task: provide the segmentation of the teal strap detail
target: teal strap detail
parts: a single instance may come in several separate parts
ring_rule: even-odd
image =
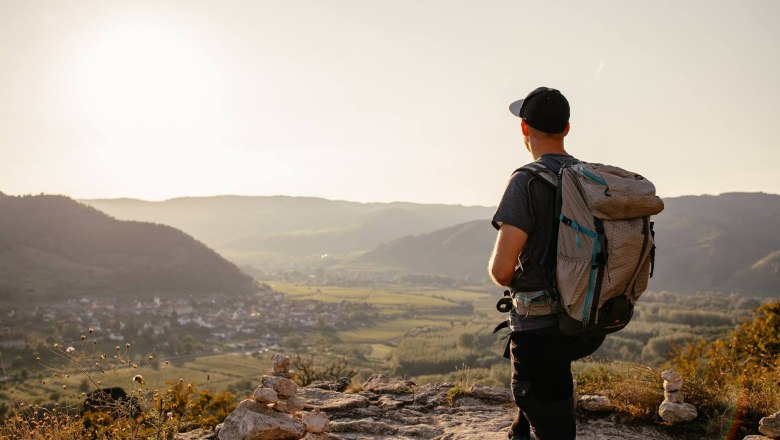
[[[578,224],[577,222],[566,217],[560,213],[559,220],[566,225],[576,230],[575,240],[575,244],[578,249],[581,247],[580,231],[581,232],[595,239],[597,237],[597,233],[586,228]]]
[[[528,307],[532,304],[536,304],[543,303],[547,302],[546,291],[542,290],[534,292],[515,292],[514,295],[515,300],[520,303],[525,307]]]
[[[582,167],[580,169],[581,173],[587,177],[591,180],[601,185],[608,186],[607,183],[602,177],[595,175],[587,170],[586,168]]]
[[[594,245],[591,260],[591,269],[589,275],[588,287],[583,310],[583,323],[586,324],[588,323],[595,287],[595,276],[599,266],[596,263],[598,254],[600,250],[600,244],[599,240],[594,240]]]

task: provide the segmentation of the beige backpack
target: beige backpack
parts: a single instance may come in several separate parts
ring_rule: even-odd
[[[575,336],[593,336],[614,332],[626,326],[633,315],[634,304],[647,287],[655,257],[654,232],[650,217],[663,211],[663,201],[655,195],[655,187],[650,181],[635,173],[613,166],[580,162],[564,165],[557,175],[538,161],[522,168],[556,186],[557,252],[555,276],[544,276],[547,285],[554,279],[554,284],[546,288],[557,301],[559,328],[563,334]]]

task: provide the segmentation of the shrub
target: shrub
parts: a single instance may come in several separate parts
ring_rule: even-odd
[[[780,410],[780,393],[776,392],[780,380],[780,300],[764,304],[757,309],[753,320],[744,322],[726,336],[709,344],[702,340],[684,347],[677,346],[673,350],[672,366],[677,369],[691,385],[687,391],[691,403],[698,404],[708,413],[712,422],[710,429],[719,433],[738,428],[729,420],[741,421],[755,430],[758,419],[770,413]]]

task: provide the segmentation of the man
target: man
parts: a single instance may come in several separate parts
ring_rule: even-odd
[[[554,281],[558,222],[555,218],[555,187],[527,170],[518,170],[511,177],[492,222],[498,233],[488,269],[493,280],[499,285],[509,287],[513,298],[531,298],[529,310],[521,311],[514,307],[510,313],[509,325],[512,332],[508,349],[512,364],[512,391],[519,410],[508,434],[511,440],[561,440],[574,439],[576,435],[571,367],[571,361],[590,355],[603,341],[604,337],[587,339],[564,336],[558,332],[555,308],[555,292],[551,292]],[[568,134],[570,110],[568,100],[557,90],[541,86],[510,106],[510,112],[519,118],[525,146],[535,160],[556,173],[565,164],[578,161],[564,149],[564,138]]]

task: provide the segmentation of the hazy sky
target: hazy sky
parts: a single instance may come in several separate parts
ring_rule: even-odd
[[[780,192],[780,145],[776,129],[780,108],[780,1],[428,1],[338,1],[70,1],[0,0],[0,191],[10,194],[59,193],[79,198],[132,197],[156,200],[186,195],[304,195],[361,201],[408,201],[495,205],[512,170],[531,160],[522,145],[519,121],[506,110],[509,103],[541,84],[561,89],[573,106],[567,150],[585,160],[611,163],[638,171],[655,182],[661,196],[746,191]]]

